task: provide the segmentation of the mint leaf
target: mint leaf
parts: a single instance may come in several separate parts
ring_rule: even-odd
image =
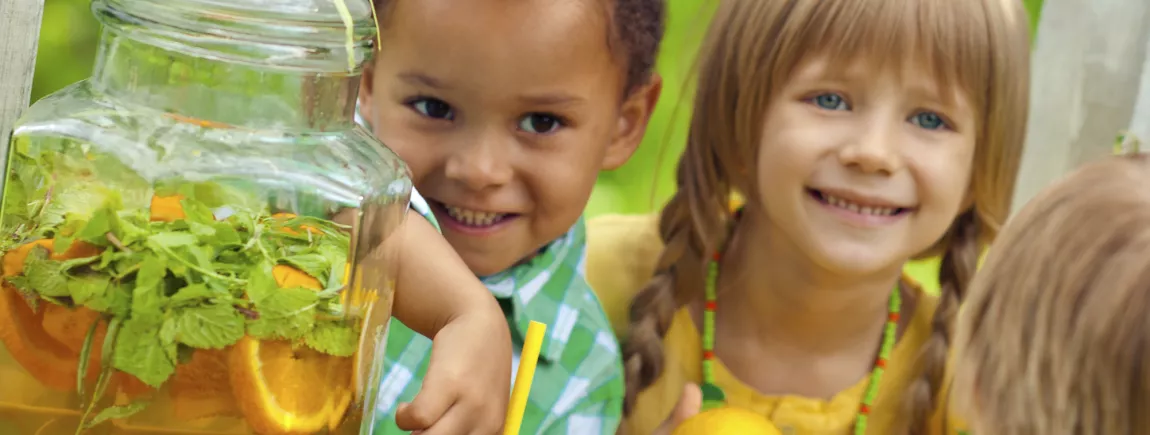
[[[54,231],[56,227],[64,223],[67,218],[82,220],[88,220],[95,210],[101,207],[112,194],[110,190],[98,185],[85,183],[77,183],[61,190],[52,197],[42,211],[39,221],[42,235]]]
[[[110,284],[110,278],[105,275],[90,274],[74,278],[68,282],[68,292],[75,304],[88,306],[92,304],[106,306],[107,302],[100,300],[105,298]]]
[[[162,317],[167,302],[164,293],[164,278],[167,273],[166,257],[153,254],[148,254],[143,256],[136,278],[135,287],[132,294],[131,315],[133,319],[140,318],[155,321]]]
[[[177,341],[188,346],[201,349],[221,349],[233,344],[243,337],[245,332],[244,318],[236,309],[229,305],[223,304],[211,304],[176,310],[175,318]]]
[[[119,219],[115,212],[107,208],[101,208],[94,213],[91,218],[76,235],[76,237],[87,242],[100,246],[106,246],[111,245],[106,234],[117,232],[118,228]]]
[[[281,289],[268,295],[262,300],[256,303],[254,309],[259,314],[259,318],[248,323],[248,333],[257,338],[264,339],[299,339],[315,327],[315,311],[318,298],[317,293],[313,290],[298,287],[294,288]]]
[[[66,264],[62,262],[48,259],[49,250],[41,246],[37,246],[32,248],[25,259],[24,268],[22,276],[11,277],[7,279],[19,289],[37,294],[43,297],[55,298],[71,296],[68,290],[67,277],[65,273],[66,269]]]
[[[159,246],[168,249],[195,244],[198,240],[196,236],[190,233],[172,232],[161,232],[148,237],[149,242],[154,243]]]
[[[269,296],[277,292],[279,287],[274,278],[272,271],[272,264],[265,262],[252,268],[249,274],[247,285],[245,291],[248,300],[256,304],[260,303]]]
[[[305,254],[289,256],[282,259],[283,262],[292,266],[310,276],[315,277],[322,281],[321,277],[325,277],[330,270],[331,264],[327,257],[317,253]]]
[[[105,408],[95,415],[85,426],[87,428],[92,428],[106,421],[116,419],[124,419],[132,416],[146,408],[149,402],[145,400],[133,401],[127,405],[113,406]]]
[[[158,388],[175,372],[175,360],[170,356],[178,354],[176,342],[163,340],[157,330],[162,326],[157,322],[130,318],[124,322],[115,338],[113,361],[114,368],[134,376],[146,384]]]
[[[313,349],[330,355],[342,357],[352,356],[358,350],[359,342],[359,336],[353,328],[341,322],[331,321],[325,321],[316,324],[314,329],[305,335],[305,344]]]
[[[230,299],[231,295],[209,287],[203,284],[191,284],[177,291],[170,299],[171,303],[176,304],[183,303],[198,304],[216,298],[226,298]]]

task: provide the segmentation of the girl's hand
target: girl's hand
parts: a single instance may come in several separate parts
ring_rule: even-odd
[[[692,383],[687,383],[684,388],[683,391],[670,416],[656,429],[652,435],[670,435],[681,423],[697,414],[701,411],[702,403],[702,395],[700,387]]]
[[[398,405],[395,422],[400,429],[423,435],[488,435],[501,433],[510,394],[512,357],[510,335],[507,323],[500,312],[479,311],[460,316],[443,327],[434,338],[428,370],[421,389],[411,403]]]

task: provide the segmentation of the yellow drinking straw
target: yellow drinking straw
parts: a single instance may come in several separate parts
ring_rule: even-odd
[[[519,435],[520,429],[538,358],[547,327],[544,323],[531,321],[527,331],[515,380],[513,386],[504,427],[503,435]]]

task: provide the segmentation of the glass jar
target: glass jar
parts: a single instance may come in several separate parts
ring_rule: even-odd
[[[383,252],[404,217],[412,185],[405,165],[352,120],[362,66],[372,51],[373,19],[368,0],[94,0],[92,10],[103,26],[98,60],[92,77],[35,103],[18,122],[9,145],[0,218],[3,271],[0,310],[0,434],[275,434],[358,433],[372,410],[380,352],[393,296],[394,261]]]

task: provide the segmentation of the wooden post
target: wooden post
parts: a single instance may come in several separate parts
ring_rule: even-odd
[[[0,0],[0,167],[6,167],[9,134],[21,112],[28,106],[29,102],[36,55],[44,4],[44,0]],[[3,192],[4,177],[0,175],[0,192]]]
[[[1110,154],[1119,134],[1133,128],[1136,134],[1145,134],[1150,128],[1150,86],[1150,60],[1148,42],[1150,35],[1150,3],[1145,0],[1045,0],[1032,59],[1031,107],[1026,144],[1014,197],[1013,211],[1017,211],[1027,201],[1046,186],[1083,163]]]

